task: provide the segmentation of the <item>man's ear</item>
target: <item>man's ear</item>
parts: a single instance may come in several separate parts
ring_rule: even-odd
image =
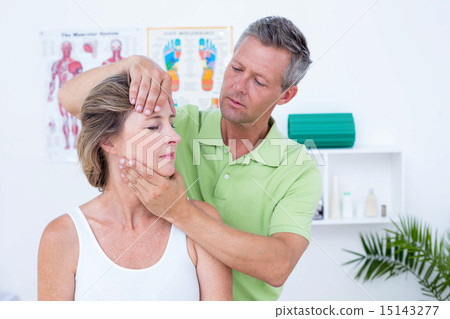
[[[295,86],[291,86],[288,90],[287,89],[284,93],[282,97],[278,100],[276,104],[278,105],[282,105],[287,103],[293,98],[294,98],[298,91],[298,89],[297,85],[293,85]]]
[[[105,151],[110,154],[118,154],[118,153],[113,140],[111,137],[104,137],[100,142],[100,147]]]

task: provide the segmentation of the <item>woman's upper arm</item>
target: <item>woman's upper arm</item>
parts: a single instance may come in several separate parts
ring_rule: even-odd
[[[197,244],[194,243],[197,256],[197,274],[200,290],[200,300],[233,300],[232,291],[232,272],[230,268],[222,263]]]
[[[63,215],[50,222],[45,229],[42,235],[39,248],[38,259],[38,300],[74,300],[75,282],[75,276],[78,258],[78,238],[75,227],[69,215]]]
[[[230,268],[219,261],[194,241],[194,245],[197,256],[197,273],[200,289],[200,300],[233,300],[232,291],[232,272]],[[211,205],[202,201],[191,200],[192,204],[199,208],[204,212],[215,219],[222,221],[219,212]]]
[[[200,300],[233,300],[232,291],[232,272],[230,268],[222,263],[210,254],[197,243],[193,241],[194,250],[196,253],[196,261],[197,274],[200,290]],[[190,200],[191,203],[208,215],[222,222],[219,212],[210,204],[196,200]]]

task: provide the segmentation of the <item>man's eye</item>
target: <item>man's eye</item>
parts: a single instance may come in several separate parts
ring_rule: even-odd
[[[232,66],[232,69],[237,72],[241,71],[242,70],[236,67]]]
[[[264,84],[260,82],[256,79],[255,80],[256,84],[259,86],[264,86]]]
[[[152,130],[157,130],[158,128],[158,126],[149,126],[151,127],[147,127],[147,129]]]

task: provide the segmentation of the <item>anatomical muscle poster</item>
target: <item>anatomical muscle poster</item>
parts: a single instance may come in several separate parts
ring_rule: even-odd
[[[142,36],[140,28],[131,28],[118,28],[114,30],[103,31],[75,30],[50,30],[41,32],[41,49],[44,99],[46,142],[45,140],[47,159],[54,162],[69,161],[77,161],[76,141],[82,125],[79,120],[65,110],[59,101],[57,95],[60,88],[68,81],[83,72],[95,67],[112,63],[134,54],[142,54]]]

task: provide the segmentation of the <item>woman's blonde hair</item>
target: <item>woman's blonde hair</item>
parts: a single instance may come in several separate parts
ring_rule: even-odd
[[[82,167],[83,171],[91,185],[98,188],[101,192],[104,190],[108,180],[108,165],[104,151],[100,145],[102,141],[119,133],[126,118],[128,112],[134,108],[129,101],[129,77],[126,73],[108,78],[91,90],[82,107],[80,119],[82,123],[82,128],[78,137],[77,145],[78,157]]]

